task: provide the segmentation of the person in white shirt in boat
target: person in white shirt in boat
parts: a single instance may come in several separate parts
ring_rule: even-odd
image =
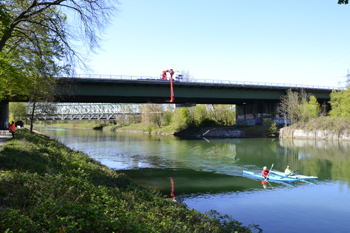
[[[285,174],[288,175],[294,175],[293,171],[291,170],[289,166],[287,166],[287,168],[285,170]]]

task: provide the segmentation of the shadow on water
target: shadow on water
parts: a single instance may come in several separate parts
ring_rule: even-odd
[[[132,170],[118,170],[118,171],[126,174],[134,180],[134,182],[144,187],[149,187],[158,189],[165,195],[171,196],[172,185],[171,178],[174,183],[174,195],[189,195],[193,196],[207,194],[214,194],[232,192],[240,192],[260,190],[264,188],[264,184],[258,179],[251,179],[241,176],[232,176],[223,174],[219,174],[214,172],[196,171],[189,169],[162,169],[142,168],[144,169]],[[287,186],[283,182],[277,183],[276,182],[269,186],[276,188]]]

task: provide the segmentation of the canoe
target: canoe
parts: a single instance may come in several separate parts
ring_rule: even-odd
[[[269,174],[268,180],[271,181],[275,181],[290,182],[294,182],[298,179],[292,179],[287,177],[271,174],[270,176]],[[243,174],[244,174],[253,176],[259,178],[264,179],[266,178],[262,176],[261,172],[255,172],[245,171],[244,169]]]
[[[284,177],[290,178],[292,179],[307,180],[314,180],[318,178],[319,177],[313,176],[297,175],[287,175],[283,172],[278,171],[274,170],[272,170],[271,173],[272,173],[279,176]]]

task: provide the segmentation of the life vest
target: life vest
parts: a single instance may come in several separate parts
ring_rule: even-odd
[[[14,123],[10,125],[9,130],[10,131],[15,132],[16,130],[16,128],[15,123]]]

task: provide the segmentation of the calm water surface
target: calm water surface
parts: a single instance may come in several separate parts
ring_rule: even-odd
[[[350,142],[315,141],[305,140],[253,139],[211,139],[185,140],[170,136],[156,136],[143,134],[106,132],[89,130],[40,128],[41,132],[58,139],[71,148],[85,152],[91,157],[111,168],[126,173],[142,186],[157,188],[170,198],[172,191],[171,179],[174,183],[174,190],[175,200],[185,203],[190,208],[196,209],[201,212],[206,212],[212,209],[216,210],[222,215],[227,214],[247,225],[252,223],[260,225],[264,232],[270,233],[279,232],[285,233],[308,232],[350,232]],[[294,170],[299,169],[299,174],[318,176],[316,182],[307,182],[295,181],[293,185],[271,182],[264,186],[260,180],[251,177],[243,176],[243,170],[255,171],[260,172],[263,166],[270,168],[273,163],[274,169],[283,171],[288,164]]]

